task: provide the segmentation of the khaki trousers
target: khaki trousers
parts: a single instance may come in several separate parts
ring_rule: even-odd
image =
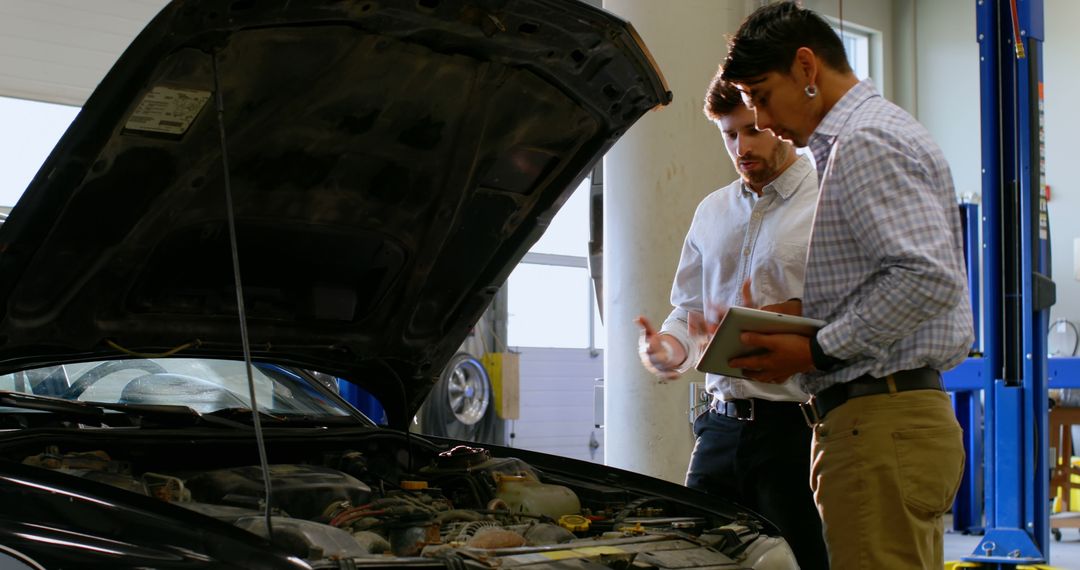
[[[831,411],[815,428],[812,450],[811,485],[822,520],[832,568],[836,570],[872,569],[876,570],[943,569],[943,514],[950,508],[962,478],[964,461],[962,434],[947,394],[937,390],[915,390],[854,398]]]

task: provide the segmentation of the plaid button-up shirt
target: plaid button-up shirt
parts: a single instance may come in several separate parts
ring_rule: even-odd
[[[951,176],[946,160],[926,129],[907,113],[881,97],[867,80],[850,89],[827,114],[808,141],[819,172],[820,198],[809,249],[803,303],[803,314],[829,322],[817,335],[824,353],[845,361],[844,365],[826,373],[808,373],[799,378],[804,389],[811,394],[865,374],[881,377],[897,371],[922,367],[947,370],[963,361],[973,341],[973,324],[964,263],[960,219]]]

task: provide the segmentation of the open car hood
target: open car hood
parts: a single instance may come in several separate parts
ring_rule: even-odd
[[[185,347],[178,355],[236,358],[243,356],[227,223],[227,188],[231,191],[252,356],[259,360],[311,367],[356,381],[382,401],[398,426],[420,405],[429,387],[511,271],[595,162],[645,112],[672,100],[661,76],[631,26],[610,14],[571,0],[353,0],[293,1],[177,0],[168,5],[131,44],[88,101],[0,230],[0,373],[32,365],[125,356],[117,347],[145,354]]]

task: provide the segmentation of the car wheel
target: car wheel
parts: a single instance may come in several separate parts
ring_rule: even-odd
[[[458,353],[447,365],[421,409],[420,416],[423,432],[432,435],[472,441],[496,443],[498,419],[494,409],[494,394],[489,377],[481,362],[468,353]]]

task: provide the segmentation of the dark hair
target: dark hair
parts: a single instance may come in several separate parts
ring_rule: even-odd
[[[723,68],[721,67],[711,81],[706,92],[703,111],[708,118],[713,121],[718,121],[724,116],[730,114],[738,108],[744,106],[744,102],[738,89],[732,83],[722,80]]]
[[[727,81],[745,80],[775,71],[788,74],[797,50],[802,47],[809,48],[824,61],[827,66],[842,72],[850,71],[843,43],[831,26],[815,12],[799,7],[794,2],[787,1],[764,6],[754,11],[742,24],[736,34],[729,41],[728,55],[723,65],[723,79]]]

